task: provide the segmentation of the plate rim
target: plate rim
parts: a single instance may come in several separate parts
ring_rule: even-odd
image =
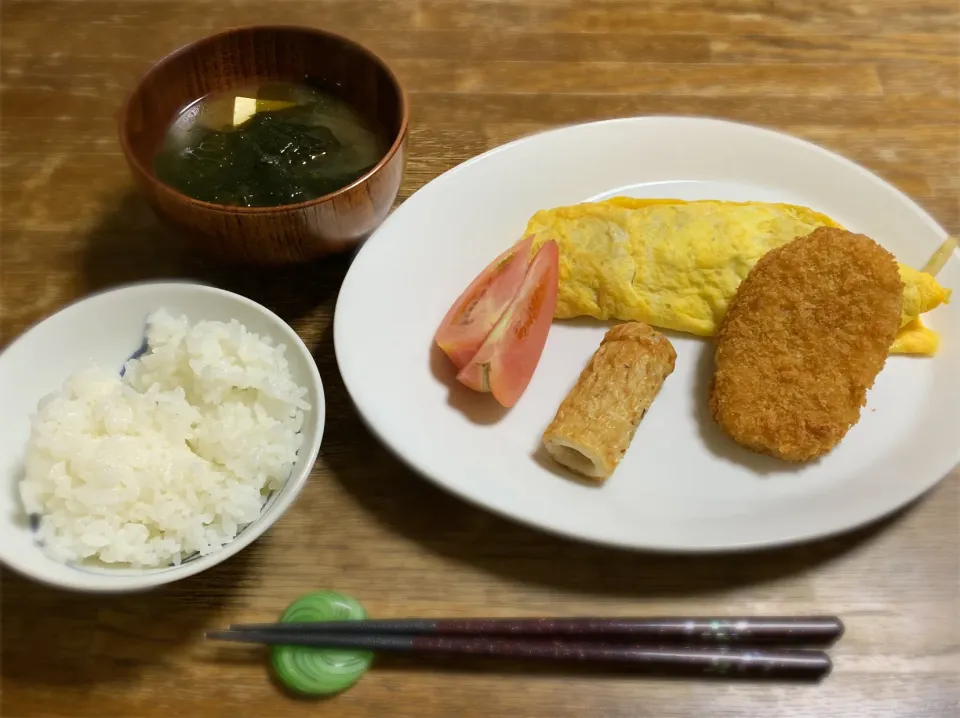
[[[420,467],[384,435],[371,416],[376,413],[363,404],[349,370],[345,371],[341,353],[343,327],[341,307],[345,296],[344,288],[355,271],[358,259],[379,241],[385,229],[394,223],[400,206],[363,244],[353,258],[338,293],[333,319],[334,353],[344,385],[363,423],[383,446],[415,474],[461,500],[505,519],[560,538],[586,544],[624,550],[672,555],[729,554],[775,549],[825,540],[857,531],[912,508],[960,467],[960,445],[955,449],[951,465],[940,475],[920,483],[910,496],[881,511],[872,511],[844,525],[797,535],[786,535],[770,539],[695,546],[644,542],[640,543],[586,534],[536,520],[516,511],[486,501]],[[943,240],[949,234],[929,212],[910,196],[868,168],[832,150],[813,142],[767,126],[705,116],[655,114],[612,118],[552,127],[522,136],[474,156],[436,176],[415,191],[403,204],[434,183],[449,178],[492,156],[545,135],[558,134],[581,128],[621,124],[639,124],[668,121],[734,127],[764,134],[782,142],[786,141],[834,162],[839,161],[875,185],[893,192],[914,211]],[[960,248],[954,254],[960,259]]]

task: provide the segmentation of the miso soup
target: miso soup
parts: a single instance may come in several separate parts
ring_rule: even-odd
[[[284,205],[315,199],[350,184],[375,166],[385,154],[389,144],[381,129],[370,125],[351,105],[328,91],[302,83],[268,83],[207,95],[184,109],[172,124],[154,163],[158,179],[194,199],[226,205],[251,207]]]

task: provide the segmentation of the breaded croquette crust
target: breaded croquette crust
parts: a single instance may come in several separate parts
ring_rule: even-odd
[[[718,330],[715,351],[716,368],[708,402],[715,420],[734,440],[755,451],[797,462],[810,460],[829,452],[858,421],[868,390],[883,367],[900,324],[903,301],[903,286],[894,257],[868,237],[835,228],[820,228],[764,255],[741,284]]]

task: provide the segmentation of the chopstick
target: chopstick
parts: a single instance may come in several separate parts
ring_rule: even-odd
[[[230,632],[268,632],[272,635],[342,635],[365,636],[392,635],[484,637],[489,636],[532,637],[608,638],[625,639],[632,643],[727,645],[828,646],[841,637],[844,631],[843,623],[837,616],[812,616],[806,617],[687,617],[641,618],[537,618],[403,619],[311,622],[296,623],[231,625]]]
[[[795,649],[762,650],[756,649],[733,649],[717,646],[705,647],[628,646],[576,641],[475,637],[452,637],[396,634],[296,633],[271,629],[207,632],[207,639],[270,645],[287,645],[425,654],[453,654],[511,659],[532,659],[586,663],[611,663],[636,668],[646,673],[673,675],[691,675],[730,678],[748,678],[818,680],[826,676],[833,669],[830,659],[824,651]]]

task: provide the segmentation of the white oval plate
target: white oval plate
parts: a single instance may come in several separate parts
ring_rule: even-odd
[[[729,440],[711,420],[704,404],[713,361],[709,342],[673,334],[678,364],[643,422],[619,468],[606,484],[595,488],[573,480],[538,451],[541,434],[606,330],[593,321],[554,323],[534,379],[515,408],[501,413],[492,398],[458,386],[443,355],[432,348],[432,335],[450,304],[485,265],[522,233],[530,216],[540,209],[617,195],[786,202],[810,206],[881,243],[902,261],[919,269],[942,242],[946,232],[910,199],[862,167],[814,145],[768,130],[706,118],[649,117],[606,121],[558,129],[510,143],[471,160],[435,179],[400,206],[358,253],[343,284],[336,309],[334,333],[337,360],[349,394],[374,432],[412,468],[458,495],[514,519],[569,537],[628,548],[675,551],[728,550],[790,543],[845,531],[885,515],[929,490],[960,461],[960,300],[924,315],[925,323],[941,333],[942,347],[935,359],[891,356],[870,394],[861,419],[836,449],[819,462],[797,467],[748,452]],[[944,285],[960,291],[960,261],[954,256],[938,277]]]

